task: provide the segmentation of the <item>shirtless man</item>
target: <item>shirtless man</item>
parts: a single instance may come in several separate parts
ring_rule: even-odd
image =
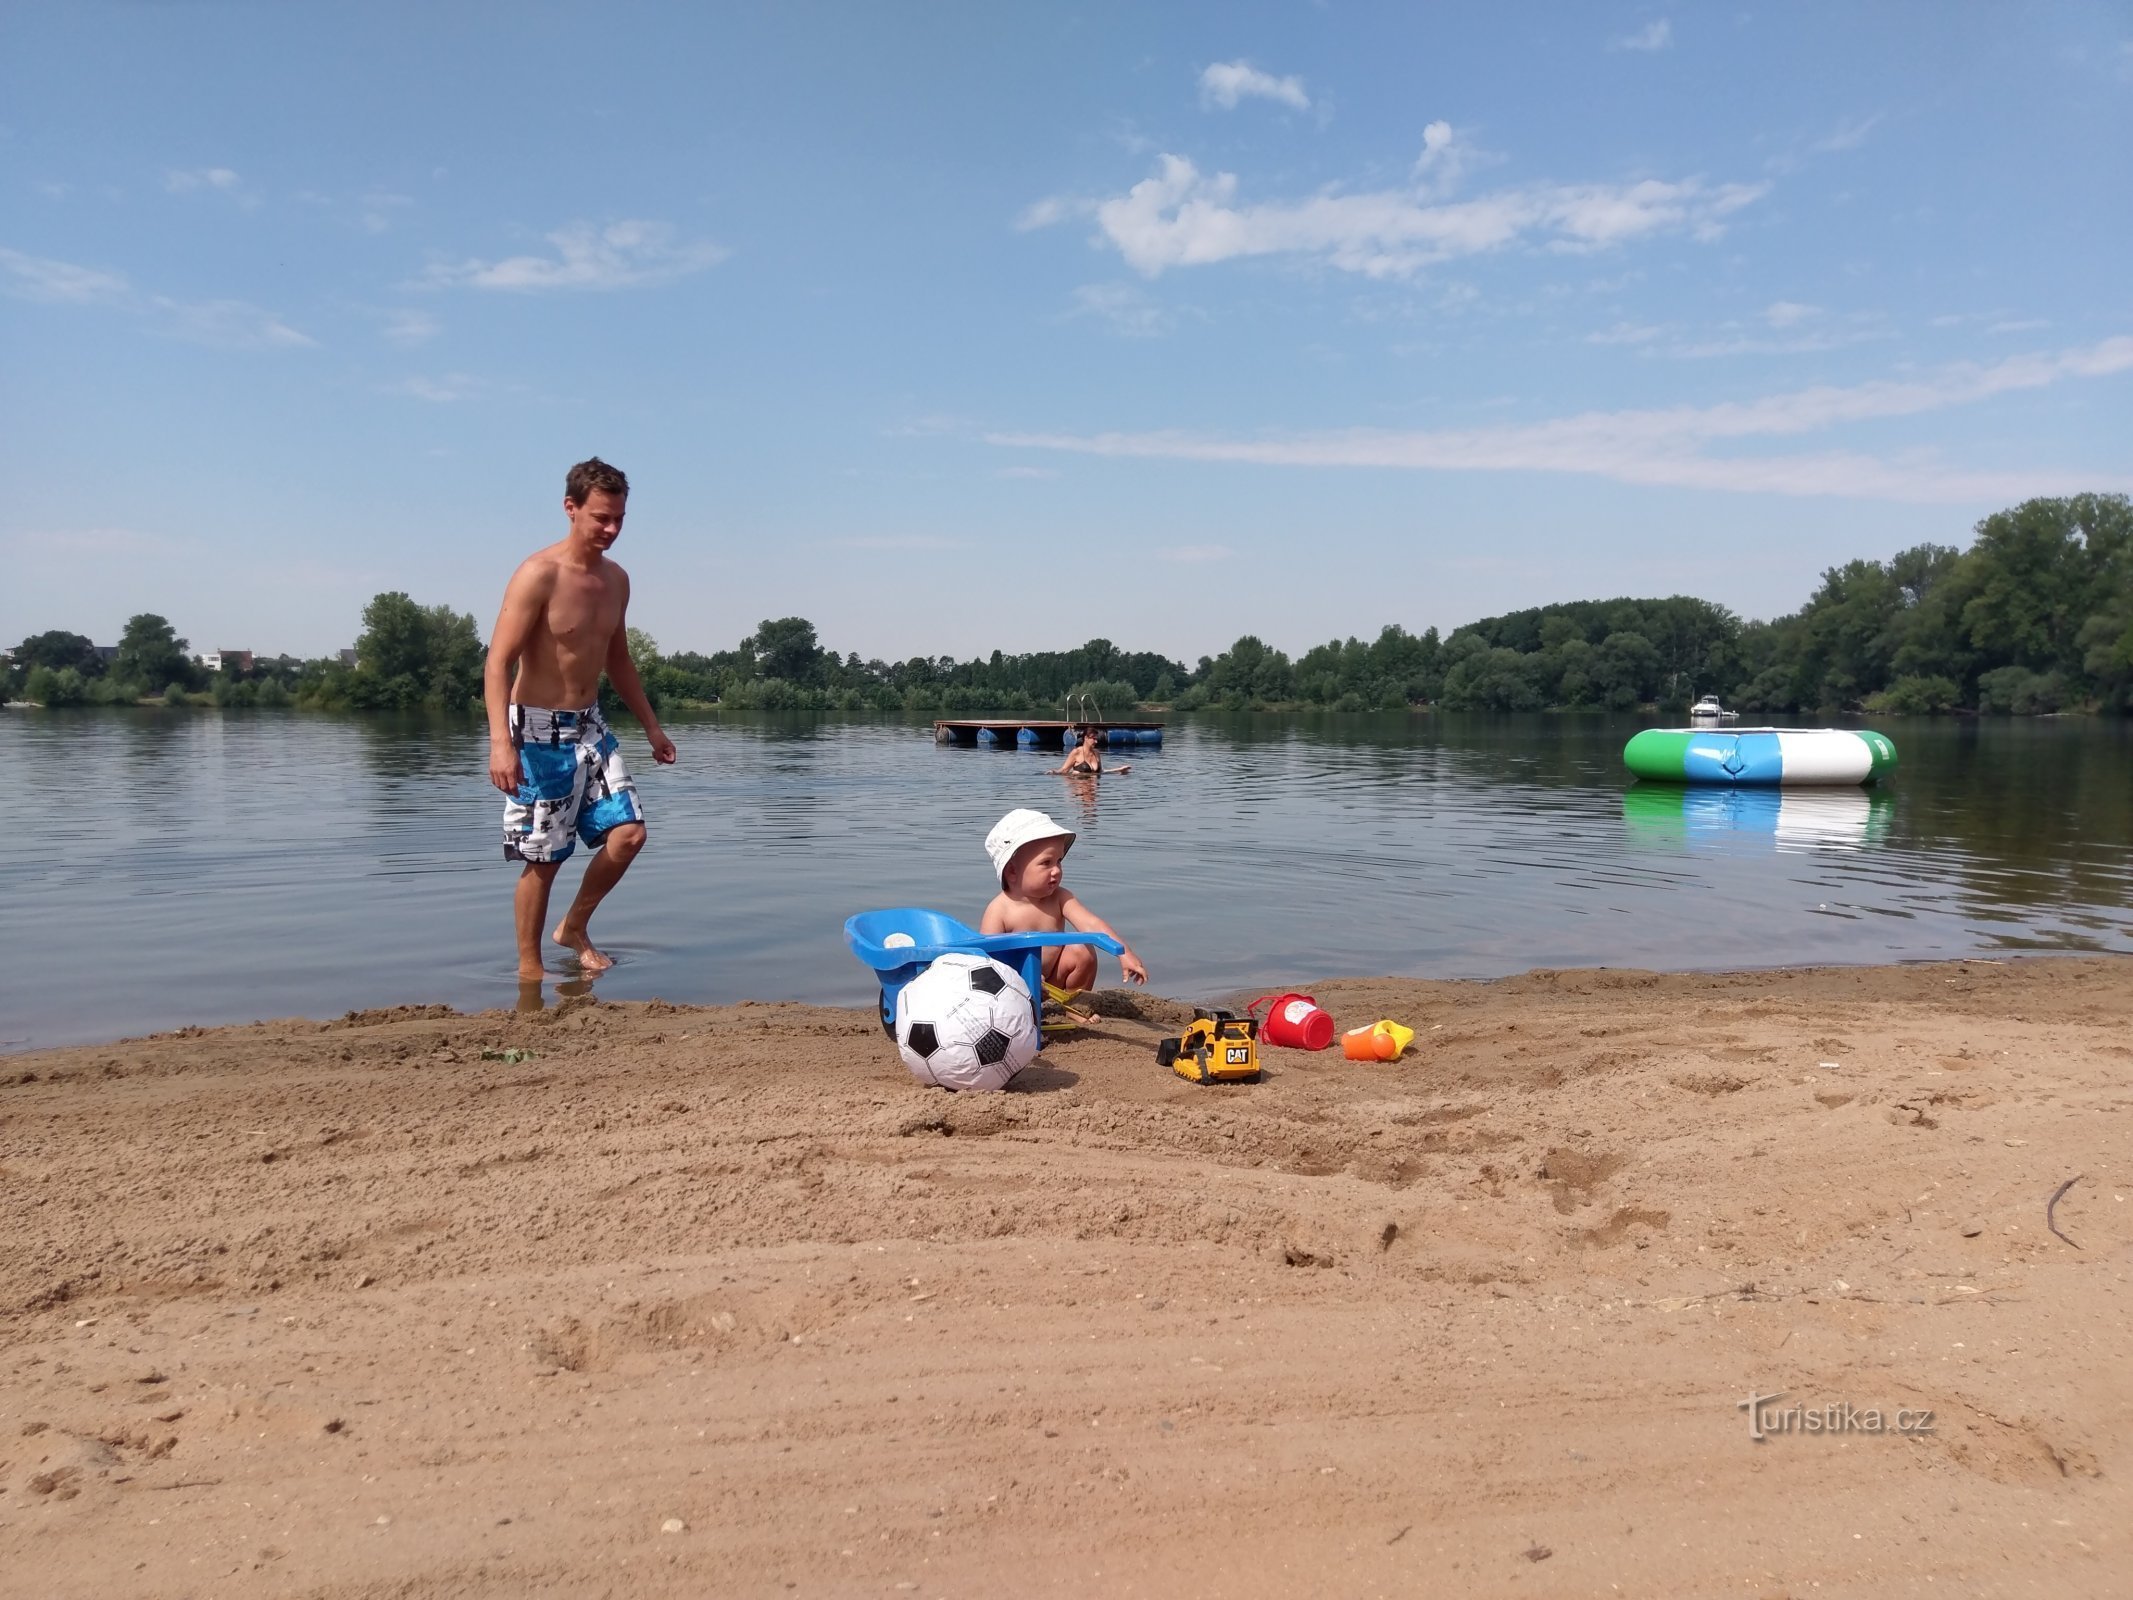
[[[569,469],[563,506],[570,525],[566,538],[527,557],[511,577],[490,643],[483,682],[490,728],[489,781],[508,796],[504,819],[506,859],[524,863],[514,898],[520,982],[538,984],[545,973],[540,938],[555,874],[581,837],[593,853],[576,896],[551,938],[573,952],[585,973],[598,973],[613,964],[589,939],[589,918],[646,843],[643,809],[597,702],[602,671],[644,728],[656,763],[673,764],[677,754],[651,708],[625,643],[629,576],[605,554],[620,535],[629,487],[624,473],[594,457]]]

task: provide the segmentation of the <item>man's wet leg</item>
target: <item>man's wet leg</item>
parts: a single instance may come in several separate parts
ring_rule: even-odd
[[[544,975],[541,935],[553,880],[560,867],[560,862],[526,862],[515,890],[514,913],[518,952],[518,975],[521,982],[539,983]]]
[[[607,833],[601,848],[592,855],[574,901],[551,935],[556,943],[576,951],[582,969],[588,972],[604,971],[614,962],[597,949],[589,938],[589,919],[602,900],[614,888],[646,842],[647,831],[643,823],[619,824]]]

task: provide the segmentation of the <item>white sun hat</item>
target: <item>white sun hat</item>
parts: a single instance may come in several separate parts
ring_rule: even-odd
[[[996,823],[986,836],[985,846],[996,876],[1004,879],[1005,870],[1017,851],[1026,845],[1037,841],[1058,838],[1071,843],[1077,836],[1073,831],[1065,829],[1045,813],[1033,809],[1019,808],[1009,812]]]

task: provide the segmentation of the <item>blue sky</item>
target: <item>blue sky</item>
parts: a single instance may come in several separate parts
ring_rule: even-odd
[[[0,11],[0,466],[0,640],[61,626],[110,642],[134,610],[163,611],[196,646],[318,653],[352,642],[363,602],[388,587],[491,619],[511,565],[560,531],[563,469],[595,451],[630,472],[634,618],[668,648],[727,648],[765,616],[808,615],[832,647],[891,657],[1063,647],[1096,635],[1193,659],[1250,630],[1289,650],[1396,621],[1417,629],[1552,600],[1688,591],[1761,617],[1796,608],[1826,565],[1927,540],[1964,544],[1977,518],[2028,495],[2133,485],[2133,7],[2095,4],[908,6],[14,4]]]

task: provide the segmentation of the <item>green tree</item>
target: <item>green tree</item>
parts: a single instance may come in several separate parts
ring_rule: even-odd
[[[426,682],[428,702],[441,707],[457,707],[481,700],[486,653],[473,615],[457,612],[442,604],[425,609],[425,619],[429,642],[429,664]]]
[[[1960,693],[1957,683],[1945,677],[1926,675],[1910,675],[1899,678],[1885,690],[1867,697],[1866,706],[1869,711],[1881,714],[1915,715],[1947,712],[1957,705]]]
[[[1520,711],[1540,709],[1544,703],[1538,680],[1542,659],[1538,652],[1528,654],[1509,647],[1490,647],[1484,644],[1460,654],[1446,674],[1442,698],[1448,710]]]
[[[404,592],[387,592],[374,596],[363,612],[363,628],[357,643],[358,670],[344,683],[347,704],[368,709],[405,709],[425,704],[441,708],[458,708],[480,699],[485,652],[474,617],[443,605],[422,607]]]
[[[362,614],[363,627],[356,644],[358,669],[384,681],[407,677],[419,681],[427,677],[431,662],[431,630],[429,614],[406,593],[395,591],[375,595]]]
[[[73,668],[85,679],[102,676],[106,665],[101,654],[87,636],[70,632],[55,630],[26,638],[13,652],[14,667],[20,673],[42,666],[57,670]]]
[[[23,691],[24,699],[48,708],[78,704],[84,699],[84,680],[73,667],[58,669],[41,665],[31,669],[26,678]]]
[[[1961,620],[1974,646],[1994,663],[2047,671],[2061,662],[2072,644],[2082,592],[2078,538],[2069,501],[2032,500],[1981,522],[1971,556],[1977,579],[1976,592],[1964,607]]]
[[[159,691],[161,687],[174,682],[188,687],[194,678],[187,640],[177,637],[171,624],[160,615],[145,613],[130,617],[123,630],[112,669],[114,675],[137,686],[142,693]]]
[[[1641,632],[1626,631],[1611,633],[1600,643],[1590,676],[1603,704],[1615,709],[1631,709],[1640,702],[1657,698],[1662,678],[1661,657],[1657,648]]]
[[[759,674],[763,677],[801,684],[818,682],[821,675],[822,652],[812,623],[799,616],[763,621],[746,645],[753,655]]]

